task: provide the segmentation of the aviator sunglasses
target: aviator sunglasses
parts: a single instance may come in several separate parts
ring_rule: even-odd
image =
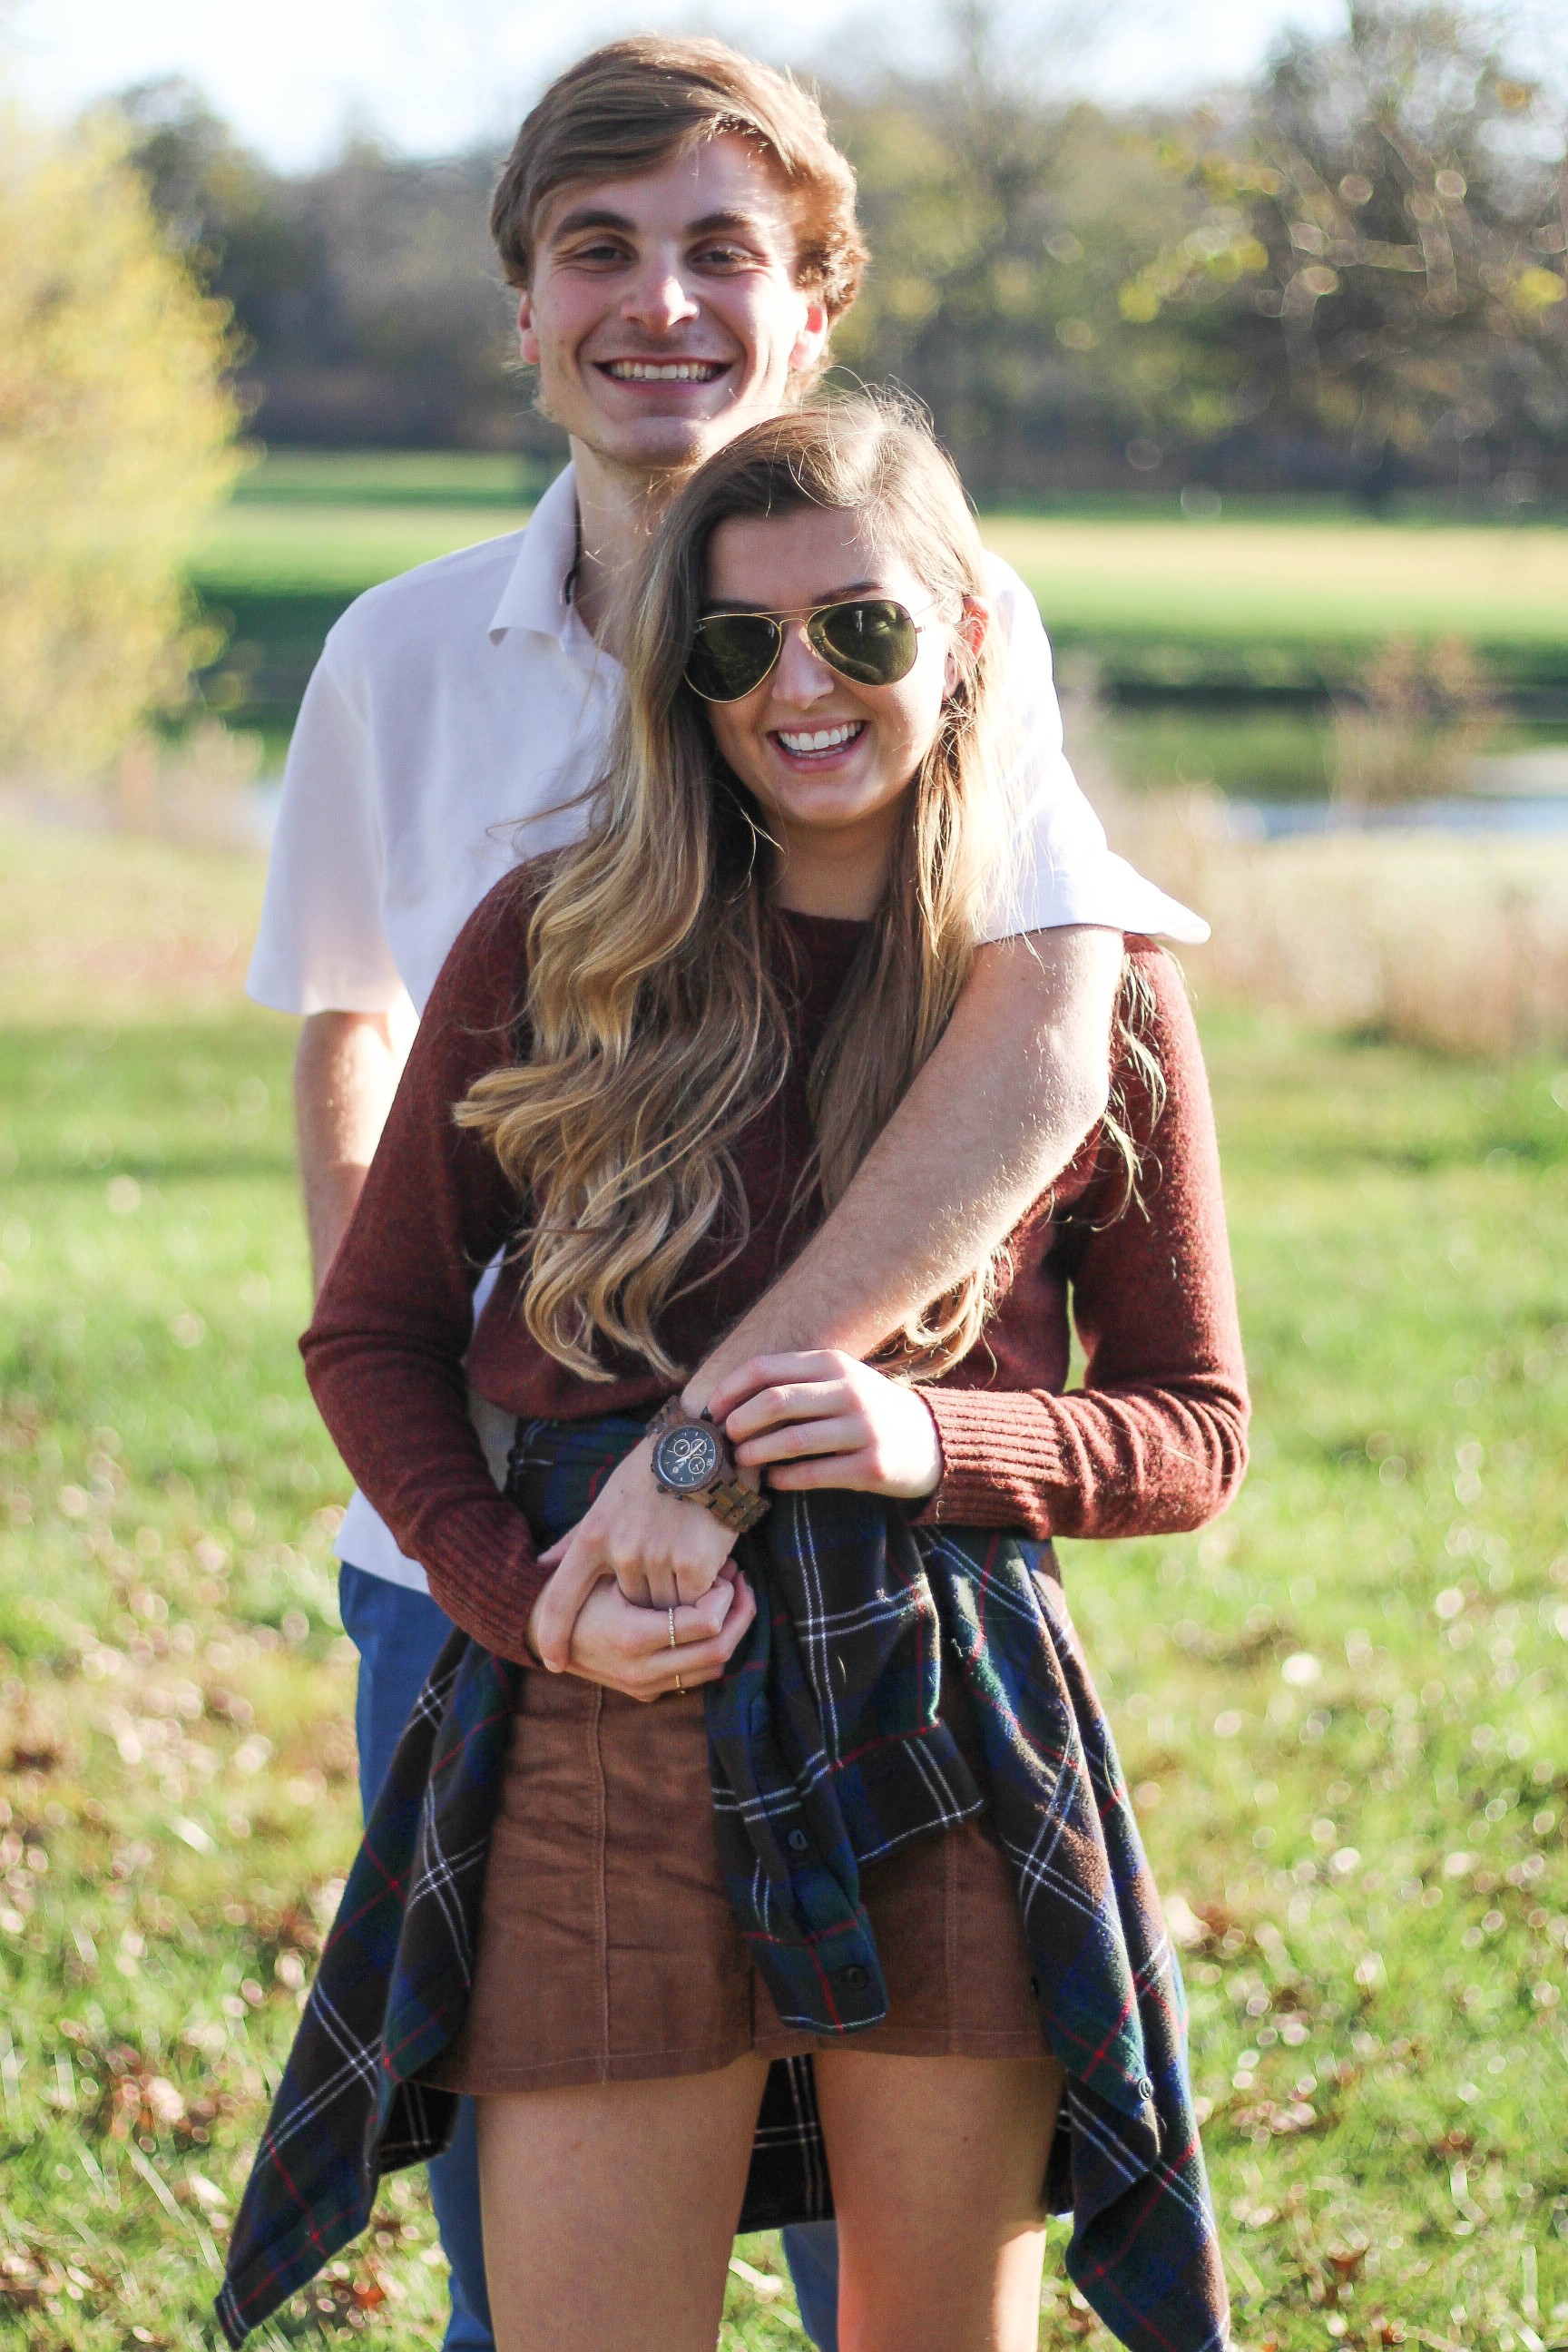
[[[780,659],[788,620],[803,620],[808,643],[828,667],[854,684],[888,687],[905,678],[916,663],[920,630],[905,606],[889,598],[861,598],[828,604],[803,613],[721,612],[706,614],[698,623],[684,674],[696,695],[711,703],[730,703],[745,698],[763,683]]]

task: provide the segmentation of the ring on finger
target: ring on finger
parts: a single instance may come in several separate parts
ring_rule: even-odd
[[[679,1672],[676,1673],[674,1688],[677,1694],[685,1696],[685,1687]]]
[[[678,1645],[676,1625],[676,1613],[673,1605],[666,1608],[668,1625],[668,1645],[673,1651]]]

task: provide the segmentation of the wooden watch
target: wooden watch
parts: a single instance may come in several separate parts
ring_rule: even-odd
[[[668,1401],[647,1425],[654,1445],[651,1465],[655,1481],[662,1492],[700,1504],[724,1526],[742,1534],[757,1525],[771,1508],[771,1499],[744,1484],[725,1431],[707,1414],[692,1415],[676,1397]]]

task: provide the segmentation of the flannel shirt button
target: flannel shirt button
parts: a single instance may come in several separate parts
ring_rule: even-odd
[[[809,1848],[810,1841],[806,1832],[798,1828],[788,1834],[787,1843],[792,1851],[798,1853],[805,1853]]]
[[[1154,2085],[1152,2080],[1144,2078],[1138,2083],[1137,2087],[1140,2096],[1146,2101],[1152,2101],[1154,2095]]]
[[[843,1980],[849,1989],[858,1990],[865,1988],[868,1982],[868,1972],[866,1968],[858,1964],[852,1964],[842,1970]]]

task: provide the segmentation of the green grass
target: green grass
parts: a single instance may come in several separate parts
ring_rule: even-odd
[[[1162,637],[1175,643],[1364,644],[1402,630],[1427,636],[1449,632],[1489,648],[1568,648],[1568,529],[1373,522],[1335,512],[1319,518],[1297,512],[1199,522],[1154,514],[984,518],[987,541],[1016,567],[1038,597],[1050,626],[1066,636]],[[391,457],[325,459],[306,454],[271,458],[212,526],[195,565],[196,583],[210,593],[314,591],[352,593],[421,562],[517,526],[529,508],[521,470],[508,460],[405,456],[403,490]],[[466,480],[490,485],[483,498],[458,494]]]
[[[1403,2341],[1510,2352],[1568,2343],[1568,2157],[1564,2157],[1568,1592],[1568,1072],[1475,1070],[1230,1014],[1206,1022],[1258,1412],[1254,1475],[1229,1517],[1197,1538],[1069,1549],[1066,1580],[1115,1724],[1161,1881],[1187,1941],[1194,2061],[1243,2343],[1293,2351]],[[180,1010],[205,899],[229,928],[258,871],[143,845],[10,834],[0,844],[0,930],[26,912],[29,947],[0,969],[0,2345],[33,2352],[199,2344],[219,2248],[355,1829],[349,1657],[335,1618],[328,1543],[344,1484],[305,1394],[292,1342],[307,1308],[288,1115],[289,1024],[242,1008],[221,975],[196,1013]],[[445,2284],[420,2188],[394,2182],[374,2233],[271,2338],[305,2345],[362,2325],[395,2352],[434,2342]],[[732,2279],[725,2352],[801,2343],[792,2305]],[[124,900],[175,942],[172,969],[130,965],[107,916]],[[1055,2252],[1041,2342],[1060,2352],[1092,2330],[1058,2283]],[[777,2266],[770,2240],[742,2249],[754,2267]]]
[[[1359,646],[1401,632],[1429,637],[1450,633],[1485,649],[1568,647],[1568,529],[1540,527],[1417,525],[1359,520],[1339,514],[1321,519],[1184,520],[984,518],[987,542],[1015,565],[1037,595],[1052,631],[1166,637],[1200,646],[1206,641]]]
[[[194,576],[198,589],[207,596],[321,594],[347,599],[416,565],[518,528],[527,519],[526,508],[491,509],[466,505],[381,504],[314,499],[234,502],[215,520],[198,554]]]
[[[1089,657],[1107,686],[1178,697],[1205,691],[1257,698],[1282,688],[1317,692],[1356,668],[1369,647],[1390,635],[1456,635],[1477,646],[1505,686],[1558,689],[1568,677],[1568,530],[1552,520],[1513,525],[1419,513],[1378,521],[1329,502],[1247,500],[1209,522],[1142,501],[1038,515],[987,516],[984,531],[1035,592],[1059,652]],[[413,566],[521,526],[550,469],[501,453],[300,451],[269,453],[213,522],[197,551],[191,580],[205,605],[221,617],[231,643],[206,683],[215,708],[280,742],[328,628],[354,595]],[[1253,788],[1289,796],[1321,763],[1289,715],[1262,721],[1264,736],[1245,756],[1264,761]]]
[[[235,496],[237,504],[316,503],[516,509],[532,503],[555,469],[510,453],[439,450],[335,450],[285,448],[267,451],[257,467],[242,479]]]

